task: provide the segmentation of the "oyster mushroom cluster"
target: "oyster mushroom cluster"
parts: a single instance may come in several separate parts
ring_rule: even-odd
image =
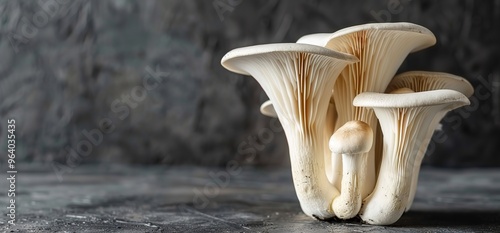
[[[270,99],[261,106],[261,112],[265,115],[278,118],[282,125],[288,142],[293,181],[298,199],[304,214],[322,220],[334,218],[349,219],[358,216],[367,224],[388,225],[395,222],[411,207],[417,186],[420,165],[433,133],[447,112],[470,103],[468,98],[473,94],[473,88],[466,79],[450,74],[434,72],[412,71],[396,75],[397,70],[407,55],[436,44],[436,37],[426,28],[415,24],[402,22],[369,24],[349,27],[330,34],[326,33],[307,35],[301,38],[297,42],[259,45],[234,49],[225,55],[221,62],[224,67],[233,72],[254,77]]]

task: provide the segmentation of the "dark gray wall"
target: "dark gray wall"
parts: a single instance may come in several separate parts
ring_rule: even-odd
[[[208,1],[181,0],[163,1],[64,1],[47,0],[45,5],[35,1],[0,1],[0,124],[1,128],[0,145],[6,151],[6,122],[9,117],[16,119],[17,161],[36,162],[74,166],[84,162],[105,162],[224,165],[232,158],[251,164],[271,165],[288,163],[286,141],[275,121],[260,115],[258,108],[266,98],[257,83],[251,77],[243,77],[224,70],[219,63],[222,56],[231,49],[249,45],[278,42],[293,42],[306,33],[331,32],[348,26],[371,22],[408,21],[428,27],[438,38],[436,46],[409,56],[399,71],[424,70],[449,72],[465,77],[477,88],[471,106],[449,114],[444,122],[444,131],[435,136],[425,164],[459,167],[500,165],[500,108],[500,1],[325,1],[212,0]],[[86,139],[85,132],[94,140]],[[0,159],[5,162],[5,152]]]

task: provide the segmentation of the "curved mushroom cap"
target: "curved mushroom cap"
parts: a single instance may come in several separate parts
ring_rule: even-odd
[[[332,34],[331,35],[328,41],[324,46],[329,48],[333,48],[337,47],[339,43],[345,43],[343,39],[350,39],[353,34],[361,32],[370,32],[383,31],[386,33],[381,34],[382,38],[373,38],[383,42],[384,39],[392,37],[400,37],[397,39],[405,42],[407,47],[410,43],[414,43],[410,52],[415,52],[424,49],[433,45],[436,43],[436,39],[434,35],[431,31],[424,27],[416,24],[404,22],[398,22],[396,23],[373,23],[354,26],[342,29]],[[392,46],[391,43],[385,46]],[[401,34],[401,32],[406,32],[405,34]],[[363,40],[367,38],[359,38]]]
[[[331,33],[314,33],[316,34],[311,34],[303,36],[297,40],[297,42],[295,43],[306,44],[321,46],[325,46],[331,36]]]
[[[360,121],[349,121],[337,130],[332,136],[329,143],[330,149],[333,153],[340,154],[355,154],[366,153],[371,149],[373,141],[373,132],[370,126],[364,122]]]
[[[429,30],[424,27],[415,24],[402,22],[400,23],[380,23],[359,25],[340,30],[332,34],[325,45],[329,49],[355,55],[360,59],[360,62],[349,66],[350,70],[348,75],[340,80],[339,84],[346,83],[345,86],[349,89],[357,86],[356,90],[348,90],[355,92],[356,95],[366,91],[380,92],[384,92],[399,67],[408,54],[431,46],[436,43],[436,38]],[[336,102],[338,97],[334,97]],[[336,91],[340,88],[335,87]]]
[[[330,101],[332,87],[340,72],[345,66],[358,60],[355,56],[331,50],[323,47],[305,44],[285,43],[269,44],[237,48],[227,53],[221,60],[222,66],[231,71],[241,74],[253,76],[260,84],[272,102],[275,111],[281,121],[298,119],[305,127],[310,124],[319,125],[324,122],[328,104],[322,105],[322,101]]]
[[[448,89],[458,91],[470,98],[474,92],[472,85],[465,79],[459,76],[451,74],[439,72],[419,71],[409,71],[396,75],[392,80],[387,88],[386,92],[391,92],[396,89],[402,88],[404,87],[409,88],[417,92],[442,89]]]
[[[265,115],[265,116],[277,118],[277,114],[273,106],[271,101],[270,100],[266,100],[260,107],[260,110],[261,114]]]
[[[452,90],[443,89],[441,90],[436,90],[421,92],[398,94],[390,94],[369,92],[361,93],[354,100],[352,105],[360,107],[385,108],[405,108],[451,104],[455,107],[463,106],[470,104],[469,99],[460,92]]]
[[[343,60],[350,62],[356,62],[359,60],[357,58],[349,54],[339,52],[330,50],[319,46],[305,44],[287,43],[278,43],[276,44],[269,44],[257,45],[245,47],[234,49],[227,53],[221,60],[221,65],[227,69],[233,72],[245,75],[251,75],[245,69],[240,68],[246,64],[242,64],[238,65],[234,64],[248,57],[253,57],[266,54],[281,54],[293,52],[300,53],[306,53],[335,58]]]
[[[415,36],[420,36],[419,40],[422,41],[410,51],[415,52],[424,49],[433,45],[436,43],[436,39],[432,32],[426,28],[416,24],[404,22],[398,22],[396,23],[373,23],[358,25],[350,27],[345,28],[337,31],[333,33],[318,33],[306,35],[301,37],[297,42],[298,43],[316,45],[325,47],[332,48],[336,47],[335,43],[338,43],[341,38],[345,36],[350,36],[350,34],[365,31],[383,31],[408,32],[409,35]]]

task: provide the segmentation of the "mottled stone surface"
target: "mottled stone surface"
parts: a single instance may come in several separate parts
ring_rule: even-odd
[[[393,226],[384,227],[361,224],[355,221],[349,222],[322,222],[314,220],[302,214],[296,198],[288,169],[259,169],[243,167],[240,173],[229,176],[229,181],[222,178],[218,181],[212,177],[224,177],[219,169],[187,167],[130,167],[114,165],[116,166],[82,166],[63,176],[61,183],[55,175],[42,166],[30,167],[25,166],[18,174],[17,204],[17,225],[13,227],[6,225],[6,215],[0,215],[0,231],[13,232],[333,232],[500,232],[500,170],[434,170],[426,169],[422,171],[416,199],[412,210],[407,213]],[[2,210],[7,204],[6,195],[1,195],[0,204]],[[3,191],[7,184],[5,179],[0,179],[0,186]],[[217,183],[224,188],[217,188]]]
[[[471,106],[451,113],[443,123],[444,131],[435,137],[424,164],[451,167],[500,166],[500,144],[497,139],[500,134],[500,74],[498,62],[500,58],[500,1],[429,1],[405,0],[399,1],[261,0],[165,0],[161,1],[109,0],[42,1],[22,0],[0,0],[0,148],[5,148],[5,118],[17,119],[18,160],[51,164],[54,160],[63,165],[91,162],[122,162],[148,164],[189,164],[222,165],[231,159],[259,165],[287,164],[287,148],[283,132],[274,132],[269,137],[269,119],[260,115],[258,106],[267,98],[257,83],[251,78],[234,74],[220,67],[220,58],[232,48],[265,43],[294,42],[304,34],[335,31],[342,28],[362,23],[406,21],[423,25],[435,33],[438,42],[435,46],[409,56],[399,71],[424,70],[449,72],[465,77],[477,88]],[[82,158],[71,158],[68,148],[76,149],[81,141],[88,140],[83,131],[106,130],[99,125],[103,119],[111,120],[114,127]],[[161,84],[144,95],[139,91],[149,68],[164,73]],[[137,97],[130,104],[126,99],[133,95]]]

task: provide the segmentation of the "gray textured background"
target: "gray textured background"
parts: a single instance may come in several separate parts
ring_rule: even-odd
[[[267,98],[253,78],[239,76],[223,69],[219,60],[230,49],[249,45],[278,42],[294,42],[304,34],[333,31],[352,25],[372,22],[407,21],[422,25],[434,32],[438,40],[434,47],[409,56],[399,71],[424,70],[449,72],[465,77],[477,88],[471,106],[451,113],[444,119],[444,131],[434,137],[425,164],[448,167],[500,166],[500,85],[500,1],[350,1],[304,1],[222,0],[198,1],[191,0],[141,1],[111,0],[70,1],[66,0],[29,1],[3,0],[0,4],[0,134],[1,161],[5,161],[7,118],[16,119],[17,160],[74,167],[82,163],[99,162],[224,165],[233,158],[250,164],[267,165],[288,164],[287,147],[283,133],[272,119],[260,115],[258,108]],[[98,139],[96,132],[103,135],[94,145],[84,136],[84,130]],[[144,91],[144,80],[157,85],[149,91]],[[71,152],[71,148],[80,151],[80,155]]]

